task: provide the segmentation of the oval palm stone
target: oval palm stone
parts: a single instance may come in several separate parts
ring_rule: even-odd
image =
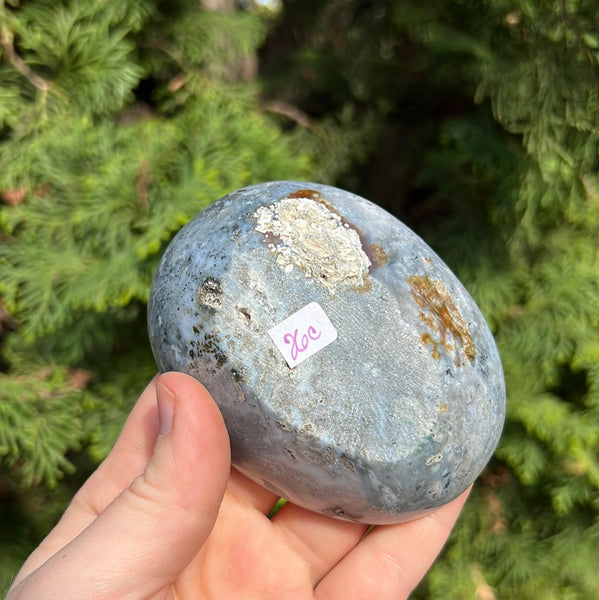
[[[368,523],[392,523],[416,517],[455,498],[474,481],[495,451],[505,418],[505,389],[500,359],[490,331],[474,301],[441,259],[405,225],[376,205],[347,191],[315,183],[271,182],[240,189],[215,202],[181,229],[165,252],[152,285],[148,309],[149,337],[160,371],[184,371],[203,383],[220,407],[229,432],[234,465],[253,480],[298,505],[331,516]]]

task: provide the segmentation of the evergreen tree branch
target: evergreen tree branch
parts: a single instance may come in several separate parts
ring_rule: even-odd
[[[562,20],[564,24],[564,34],[563,32],[565,50],[568,51],[567,42],[567,29],[570,28],[574,33],[580,46],[584,49],[584,53],[590,65],[595,66],[596,62],[590,49],[585,41],[583,32],[576,19],[571,18],[567,11],[566,0],[561,0],[561,6]]]
[[[262,107],[264,111],[269,112],[283,116],[303,127],[307,129],[314,129],[314,124],[307,114],[295,106],[286,102],[278,100],[273,100],[263,103]]]
[[[6,56],[11,65],[29,81],[36,88],[43,92],[48,92],[51,87],[51,83],[34,72],[23,60],[18,54],[14,47],[14,35],[4,22],[0,25],[0,45],[3,49]],[[0,0],[0,10],[4,10],[4,0]]]

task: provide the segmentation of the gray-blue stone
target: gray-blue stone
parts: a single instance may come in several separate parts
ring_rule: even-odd
[[[471,297],[439,257],[407,227],[377,205],[346,191],[314,183],[272,182],[237,190],[211,205],[179,231],[164,254],[152,286],[148,310],[149,337],[160,371],[180,370],[200,379],[218,403],[229,431],[234,465],[249,477],[297,505],[332,516],[367,523],[391,523],[413,518],[457,497],[479,476],[499,441],[505,414],[505,391],[501,363],[491,332]],[[308,314],[285,330],[285,320],[307,306]],[[330,320],[330,325],[313,319],[314,302]],[[278,342],[271,330],[281,324]],[[327,335],[336,339],[320,348]]]

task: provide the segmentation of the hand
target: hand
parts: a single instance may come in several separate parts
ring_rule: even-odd
[[[123,600],[303,600],[309,598],[379,600],[406,598],[425,574],[445,542],[468,494],[417,520],[401,524],[375,527],[366,537],[367,525],[334,520],[287,503],[271,520],[267,516],[278,498],[230,467],[229,440],[220,412],[203,386],[186,374],[168,373],[154,379],[138,400],[113,450],[75,496],[59,523],[24,564],[5,600]]]

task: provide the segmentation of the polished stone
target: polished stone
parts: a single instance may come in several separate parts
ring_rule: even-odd
[[[249,477],[292,502],[327,515],[369,523],[393,523],[418,516],[455,498],[477,478],[495,450],[505,417],[505,389],[500,359],[491,333],[473,299],[440,258],[411,230],[375,204],[340,189],[312,183],[271,182],[238,190],[212,204],[180,230],[166,250],[153,282],[148,309],[149,337],[160,371],[179,370],[193,375],[207,387],[223,413],[230,437],[234,464]]]

